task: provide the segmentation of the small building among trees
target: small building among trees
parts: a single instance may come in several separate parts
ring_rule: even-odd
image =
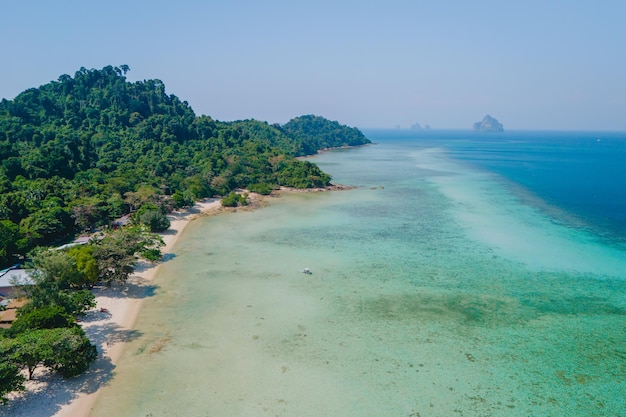
[[[13,298],[16,294],[16,287],[15,283],[24,284],[33,284],[33,282],[29,275],[27,271],[16,266],[14,266],[0,271],[0,296],[6,298]]]

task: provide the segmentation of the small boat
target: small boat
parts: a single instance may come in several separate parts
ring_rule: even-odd
[[[308,268],[304,268],[301,272],[308,275],[312,275],[312,273],[310,269]]]

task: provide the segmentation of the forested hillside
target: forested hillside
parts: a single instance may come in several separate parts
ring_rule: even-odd
[[[64,74],[56,81],[24,91],[14,99],[0,101],[0,266],[13,262],[13,255],[25,254],[32,248],[64,239],[80,231],[107,224],[121,215],[143,209],[165,211],[189,204],[199,198],[226,194],[235,188],[263,184],[273,187],[281,185],[305,188],[328,185],[331,178],[313,164],[293,157],[314,153],[321,148],[349,145],[359,145],[369,142],[359,131],[316,116],[301,116],[282,126],[254,120],[219,122],[207,116],[197,116],[187,102],[166,93],[164,84],[158,80],[128,82],[125,76],[129,68],[123,65],[119,67],[108,66],[100,70],[82,68],[72,77]]]
[[[370,142],[358,128],[351,128],[334,121],[330,121],[322,117],[311,115],[304,115],[306,116],[297,117],[285,124],[282,128],[284,132],[292,137],[297,138],[296,142],[297,146],[295,153],[299,156],[314,154],[319,150],[345,146],[356,146],[365,144]]]

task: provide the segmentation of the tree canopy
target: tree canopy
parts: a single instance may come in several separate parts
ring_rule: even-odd
[[[266,194],[279,185],[303,188],[328,186],[331,178],[314,164],[296,159],[324,148],[370,143],[359,130],[313,115],[296,118],[282,126],[254,120],[219,122],[208,116],[197,116],[187,102],[167,93],[161,80],[127,81],[128,65],[105,67],[99,70],[82,68],[72,76],[63,74],[57,80],[23,92],[13,99],[0,101],[0,267],[12,264],[19,258],[30,259],[26,264],[32,283],[20,287],[28,302],[18,312],[18,318],[10,329],[0,331],[0,403],[6,403],[8,393],[24,389],[23,369],[31,379],[38,367],[45,367],[67,378],[83,373],[97,357],[96,349],[75,319],[96,305],[91,289],[97,282],[109,285],[126,282],[140,257],[153,262],[160,259],[163,240],[152,232],[164,231],[170,225],[166,214],[173,209],[192,205],[196,199],[219,195],[224,205],[246,204],[246,198],[232,191],[238,188],[248,188]],[[46,247],[83,231],[107,225],[124,214],[131,218],[131,226],[100,233],[86,245],[54,250]]]
[[[33,378],[36,369],[42,366],[58,373],[64,377],[72,377],[84,372],[97,357],[96,347],[91,343],[78,323],[76,318],[95,306],[95,297],[89,289],[96,283],[112,284],[125,282],[133,271],[139,257],[150,260],[160,259],[163,242],[160,236],[150,233],[145,225],[133,225],[96,236],[85,245],[59,249],[39,248],[30,253],[30,261],[26,264],[32,283],[17,286],[28,301],[17,311],[17,318],[9,329],[0,329],[0,404],[7,403],[7,393],[24,389],[22,369],[27,371],[29,380]]]
[[[166,92],[164,83],[160,80],[126,81],[127,65],[108,66],[99,70],[82,68],[72,76],[63,74],[55,81],[24,91],[13,99],[0,101],[0,265],[12,264],[15,255],[23,255],[36,246],[52,244],[81,231],[108,224],[117,217],[137,210],[149,203],[161,208],[174,208],[200,198],[217,195],[224,196],[236,188],[244,188],[251,184],[283,185],[313,187],[329,184],[330,177],[313,164],[298,162],[294,157],[314,153],[323,148],[369,143],[359,130],[316,116],[300,116],[282,126],[254,120],[219,122],[208,116],[197,116],[188,103]],[[155,231],[165,227],[165,222],[155,209],[139,219]]]

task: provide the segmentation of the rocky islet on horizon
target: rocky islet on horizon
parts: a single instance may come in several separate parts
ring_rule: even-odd
[[[496,119],[490,115],[486,115],[481,121],[474,123],[473,128],[474,131],[487,132],[504,132],[503,125]]]

